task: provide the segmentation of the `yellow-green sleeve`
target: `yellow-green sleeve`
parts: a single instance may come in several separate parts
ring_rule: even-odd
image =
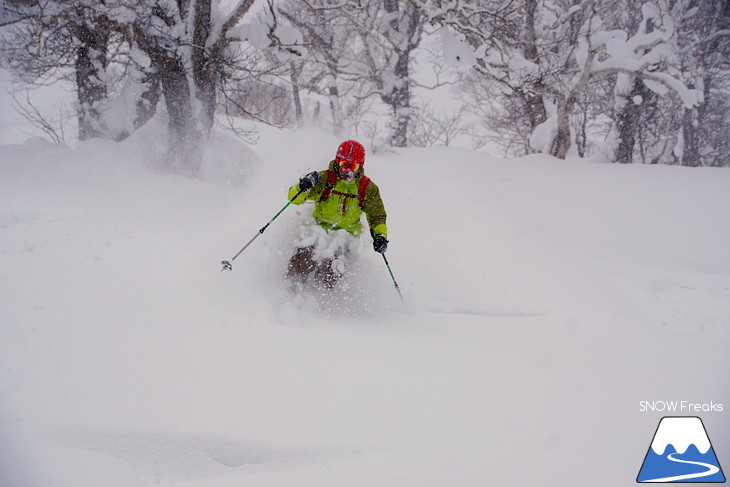
[[[386,222],[387,218],[387,214],[377,185],[371,181],[368,185],[366,197],[365,201],[363,205],[363,210],[366,214],[369,227],[374,234],[381,235],[387,239],[387,227]]]

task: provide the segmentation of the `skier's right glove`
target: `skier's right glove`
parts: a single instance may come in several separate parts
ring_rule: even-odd
[[[320,175],[318,171],[314,171],[309,173],[303,177],[299,181],[299,189],[304,192],[308,191],[318,183],[320,179]]]

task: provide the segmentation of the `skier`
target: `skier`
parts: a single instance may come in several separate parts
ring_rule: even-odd
[[[365,212],[373,243],[373,248],[376,252],[385,253],[388,244],[386,220],[386,213],[378,186],[364,175],[365,149],[358,141],[346,140],[339,145],[334,159],[326,170],[310,172],[289,189],[288,196],[293,204],[300,205],[310,199],[316,203],[312,215],[315,226],[297,245],[297,249],[288,265],[287,276],[292,282],[303,284],[311,274],[318,284],[327,289],[332,289],[344,272],[344,260],[355,246],[362,232],[361,213]],[[293,199],[301,191],[300,195]]]

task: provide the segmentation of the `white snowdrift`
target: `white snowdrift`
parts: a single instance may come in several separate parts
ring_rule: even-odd
[[[241,159],[233,166],[215,165],[208,181],[194,181],[150,170],[143,143],[86,143],[74,149],[31,143],[0,148],[0,438],[6,439],[0,453],[13,470],[0,469],[0,484],[45,485],[35,475],[54,477],[56,485],[127,487],[158,484],[194,487],[267,486],[632,485],[660,414],[639,413],[638,401],[676,398],[730,404],[728,388],[730,325],[730,218],[730,171],[716,169],[603,165],[536,156],[508,161],[466,150],[426,149],[367,156],[366,171],[380,187],[388,210],[391,243],[387,255],[406,298],[401,304],[381,259],[363,239],[357,276],[346,281],[340,310],[320,314],[310,303],[292,302],[281,279],[297,228],[309,207],[290,207],[224,274],[219,268],[285,204],[286,190],[304,172],[325,167],[339,141],[315,132],[263,132],[260,144],[248,150],[226,142],[215,157]],[[722,463],[730,448],[726,415],[704,415]]]

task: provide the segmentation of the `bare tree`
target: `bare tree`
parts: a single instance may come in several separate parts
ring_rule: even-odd
[[[483,0],[463,4],[454,9],[449,2],[429,2],[442,8],[432,11],[433,21],[456,30],[476,52],[475,69],[489,82],[499,84],[505,96],[525,97],[525,112],[533,129],[533,145],[559,158],[566,157],[572,141],[570,118],[580,95],[595,77],[613,73],[625,73],[674,91],[690,106],[697,102],[696,93],[686,87],[682,81],[679,69],[671,63],[670,39],[673,24],[660,3],[645,2],[642,9],[644,23],[652,23],[654,31],[629,37],[624,30],[607,30],[601,16],[614,7],[600,0],[558,0],[538,4],[533,0],[502,2]],[[535,126],[542,116],[541,103],[548,118]],[[544,140],[537,140],[540,134]]]
[[[169,119],[169,143],[168,166],[179,173],[196,176],[199,170],[203,145],[207,139],[213,124],[220,78],[226,59],[226,48],[238,39],[228,35],[253,5],[253,0],[240,0],[231,11],[222,16],[222,21],[214,25],[212,18],[212,0],[184,0],[180,1],[164,0],[156,3],[150,14],[138,13],[138,17],[131,25],[134,43],[150,58],[153,72],[160,82]]]
[[[28,92],[26,90],[22,99],[15,93],[11,94],[17,111],[34,126],[38,128],[55,144],[62,144],[66,142],[65,131],[65,127],[67,120],[70,116],[66,111],[65,107],[61,106],[56,116],[52,118],[47,113],[43,113],[32,101]]]
[[[530,136],[548,117],[544,95],[547,73],[540,70],[540,55],[538,32],[538,2],[534,0],[516,1],[479,1],[466,3],[456,8],[446,2],[424,2],[430,14],[432,24],[439,25],[461,35],[464,43],[475,52],[473,66],[476,76],[470,74],[463,77],[460,93],[469,111],[480,117],[487,132],[476,136],[480,139],[484,137],[498,143],[510,153],[516,155],[533,152],[529,142]],[[464,64],[464,59],[450,60],[456,64]]]
[[[193,176],[198,173],[202,148],[212,127],[223,71],[230,58],[230,46],[239,40],[232,32],[253,4],[253,0],[241,0],[228,12],[213,12],[213,0],[157,0],[153,2],[138,0],[113,0],[101,4],[87,0],[49,0],[42,2],[34,0],[7,0],[15,10],[18,21],[11,26],[15,32],[13,50],[9,56],[16,67],[35,77],[56,70],[73,69],[78,101],[79,123],[79,138],[83,140],[92,137],[124,138],[130,130],[110,134],[104,122],[104,105],[110,98],[109,62],[114,56],[135,51],[143,51],[146,60],[143,64],[127,58],[126,64],[132,65],[136,83],[144,87],[137,96],[138,117],[131,129],[142,125],[155,111],[158,100],[163,95],[169,122],[169,151],[167,163],[174,171]],[[32,70],[22,68],[23,60],[33,59]]]
[[[441,146],[448,147],[458,135],[464,133],[465,129],[462,125],[462,119],[465,109],[462,107],[452,112],[438,113],[431,109],[427,104],[425,104],[414,111],[415,115],[411,121],[410,144],[417,147],[422,147]]]
[[[7,0],[5,7],[15,20],[6,27],[4,38],[5,42],[3,57],[14,72],[30,84],[43,83],[62,78],[67,70],[72,70],[76,87],[79,140],[85,140],[95,137],[105,137],[101,106],[108,96],[107,83],[108,48],[112,34],[112,25],[104,10],[100,11],[86,0],[76,0],[72,2]]]
[[[701,1],[691,0],[682,0],[675,4],[673,13],[679,24],[679,36],[678,43],[684,71],[689,85],[701,91],[703,95],[703,103],[696,106],[685,106],[681,119],[681,132],[682,148],[680,157],[682,165],[691,166],[712,165],[730,165],[727,161],[727,153],[730,148],[730,142],[727,136],[729,103],[726,91],[730,88],[730,51],[730,2],[718,0]]]
[[[413,115],[412,102],[412,63],[414,51],[418,48],[422,38],[424,26],[428,18],[418,6],[413,3],[394,0],[379,0],[370,2],[362,8],[349,10],[353,20],[353,24],[358,30],[362,44],[362,58],[365,62],[366,78],[372,87],[371,94],[377,94],[390,109],[392,118],[388,142],[393,147],[406,147],[408,143],[409,124]]]
[[[302,32],[307,50],[308,69],[307,82],[303,82],[310,91],[323,94],[328,98],[334,135],[339,134],[343,125],[340,84],[343,82],[341,78],[348,68],[347,59],[354,58],[348,38],[351,34],[348,28],[349,21],[344,11],[346,3],[330,0],[313,0],[311,1],[287,1],[277,9],[281,15]],[[298,69],[297,83],[292,86],[298,86],[301,81],[301,72],[305,67],[301,64]]]

